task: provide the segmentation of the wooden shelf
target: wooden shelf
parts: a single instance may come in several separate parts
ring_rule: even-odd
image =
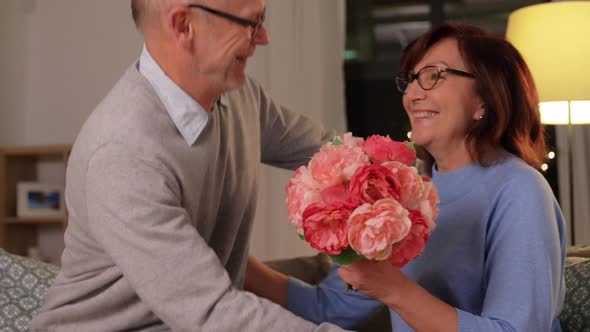
[[[32,156],[53,155],[68,154],[71,149],[71,145],[48,145],[44,146],[15,146],[2,148],[2,152],[7,156]]]
[[[71,145],[45,145],[41,146],[12,146],[0,148],[0,247],[9,252],[20,255],[26,255],[29,248],[39,246],[39,233],[46,226],[66,228],[67,222],[67,210],[66,216],[50,217],[16,217],[17,211],[17,188],[19,182],[35,182],[44,181],[40,167],[42,165],[53,167],[56,163],[63,166],[63,176],[59,175],[60,181],[65,177],[65,168],[71,149]],[[46,179],[48,173],[44,173]],[[62,205],[64,200],[62,196]]]
[[[32,225],[53,224],[65,224],[66,220],[66,216],[62,217],[5,217],[4,221],[6,225]]]

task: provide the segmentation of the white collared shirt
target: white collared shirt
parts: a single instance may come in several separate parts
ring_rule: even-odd
[[[190,96],[171,79],[165,73],[152,57],[147,49],[144,45],[139,62],[139,71],[149,82],[156,92],[179,131],[189,145],[193,145],[206,126],[209,120],[209,113],[195,100]]]

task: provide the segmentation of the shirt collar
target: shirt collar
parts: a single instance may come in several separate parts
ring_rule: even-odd
[[[208,123],[210,114],[196,101],[183,90],[171,79],[166,75],[150,54],[144,44],[139,63],[139,72],[146,77],[156,92],[174,123],[178,130],[189,145],[193,145],[196,141]],[[221,96],[219,100],[220,103],[225,104],[225,97]]]

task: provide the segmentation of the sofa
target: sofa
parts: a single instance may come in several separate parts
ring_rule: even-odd
[[[59,270],[56,266],[32,259],[11,254],[0,248],[0,332],[23,331],[29,331],[29,325],[33,315],[37,312],[50,285]],[[566,296],[563,311],[560,317],[563,331],[590,331],[590,246],[579,246],[568,249],[565,278],[566,286]],[[331,262],[327,256],[320,254],[315,256],[271,261],[267,263],[273,268],[312,284],[319,282],[330,270]],[[361,332],[390,331],[387,308],[383,308],[380,312],[357,328]]]

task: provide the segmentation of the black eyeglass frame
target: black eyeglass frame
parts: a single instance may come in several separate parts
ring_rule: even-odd
[[[476,76],[470,73],[463,71],[455,69],[444,67],[430,65],[422,68],[415,74],[402,72],[398,74],[395,78],[396,84],[396,88],[400,93],[405,94],[410,84],[415,80],[416,80],[421,88],[426,91],[433,89],[434,87],[440,79],[443,72],[446,72],[457,75],[470,78],[476,78]],[[425,88],[422,84],[420,78],[419,80],[420,73],[429,68],[436,68],[437,75],[431,87]],[[401,81],[407,81],[407,83],[403,92],[400,83]]]
[[[265,20],[265,13],[260,17],[258,21],[255,21],[238,17],[234,15],[215,9],[199,4],[188,4],[187,7],[190,8],[195,8],[200,9],[217,16],[221,17],[238,24],[247,27],[252,27],[253,31],[251,37],[252,41],[255,38],[260,29],[263,25]]]

